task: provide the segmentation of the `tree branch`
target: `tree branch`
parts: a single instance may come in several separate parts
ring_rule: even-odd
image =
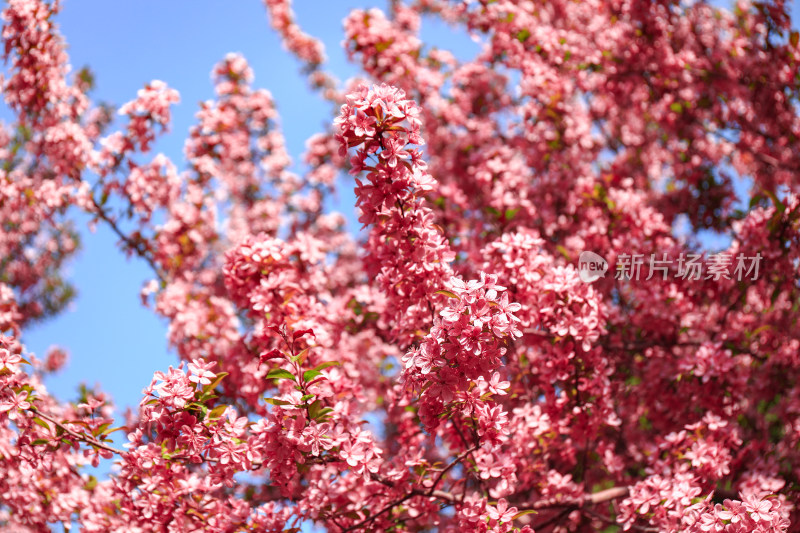
[[[126,246],[147,262],[162,283],[167,283],[167,276],[157,264],[153,258],[147,254],[145,250],[140,247],[138,243],[134,242],[132,238],[120,229],[116,222],[102,207],[92,195],[92,203],[95,208],[95,215],[100,219],[107,223],[111,229],[121,240]]]
[[[565,500],[561,500],[553,498],[539,501],[528,504],[518,505],[519,510],[538,510],[552,508],[559,508],[563,507],[578,508],[589,505],[595,505],[616,499],[626,497],[629,493],[629,487],[612,487],[612,488],[594,493],[584,495],[578,498]]]
[[[380,516],[388,512],[395,507],[417,495],[413,491],[400,499],[393,502],[384,507],[381,511],[351,526],[343,531],[343,533],[347,533],[351,531],[354,531],[372,522]]]
[[[469,448],[460,454],[447,466],[441,471],[437,477],[428,491],[426,495],[431,495],[435,492],[436,487],[441,480],[444,475],[451,469],[474,451],[479,447],[476,445]]]
[[[119,455],[123,455],[127,452],[117,449],[86,435],[77,432],[69,428],[49,415],[46,414],[35,407],[31,405],[30,410],[35,413],[38,417],[48,421],[54,424],[70,436],[97,448]]]
[[[571,512],[587,506],[595,505],[616,499],[626,497],[629,493],[628,487],[614,487],[605,490],[590,494],[586,494],[579,498],[561,501],[554,499],[542,500],[522,506],[518,506],[520,511],[531,510],[556,509],[562,509],[558,513],[533,527],[535,532],[543,528],[558,522],[565,517]]]

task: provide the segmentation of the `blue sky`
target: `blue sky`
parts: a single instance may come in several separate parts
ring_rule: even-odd
[[[240,52],[246,57],[255,73],[254,86],[271,90],[277,104],[290,155],[298,159],[309,136],[323,130],[331,118],[331,105],[311,92],[299,71],[300,63],[283,50],[278,37],[269,25],[265,7],[260,0],[227,2],[207,0],[140,1],[66,0],[57,22],[69,45],[68,53],[74,70],[88,65],[95,75],[96,86],[91,98],[119,105],[135,97],[137,90],[152,79],[161,79],[181,93],[181,103],[173,108],[173,130],[160,139],[152,153],[162,152],[183,168],[183,142],[201,101],[213,98],[210,69],[229,52]],[[166,323],[140,304],[139,295],[142,282],[153,277],[144,261],[128,259],[117,249],[115,236],[101,224],[94,235],[84,229],[82,252],[69,266],[68,275],[80,292],[71,308],[54,319],[27,329],[22,338],[29,350],[42,357],[50,345],[66,347],[71,357],[65,369],[45,382],[58,399],[75,400],[80,382],[92,386],[98,382],[121,408],[137,405],[154,372],[178,363],[176,357],[166,349]],[[386,7],[386,1],[352,0],[321,1],[298,0],[295,9],[302,28],[325,42],[329,68],[341,80],[358,74],[359,70],[348,62],[341,47],[343,32],[341,22],[353,7]],[[426,21],[423,26],[423,37],[456,50],[459,56],[472,56],[478,47],[465,36],[455,34],[442,24]],[[349,183],[341,183],[337,209],[351,216],[354,209],[354,197]],[[354,217],[350,216],[352,230],[358,229]]]

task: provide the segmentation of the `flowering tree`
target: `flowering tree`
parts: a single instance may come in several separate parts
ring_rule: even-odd
[[[351,13],[344,22],[346,51],[363,69],[364,79],[340,83],[326,70],[322,44],[299,29],[287,0],[265,0],[271,23],[323,97],[337,105],[330,129],[308,139],[304,173],[292,173],[271,95],[251,87],[252,72],[242,56],[228,55],[213,69],[216,99],[202,105],[186,143],[187,168],[180,172],[165,155],[149,153],[154,140],[168,125],[178,93],[156,80],[117,110],[124,124],[114,132],[113,110],[89,101],[90,73],[70,74],[64,42],[53,23],[58,1],[9,0],[2,14],[7,70],[1,90],[17,121],[0,129],[0,516],[2,531],[48,531],[57,524],[90,532],[297,531],[313,524],[330,532],[373,531],[509,532],[592,531],[784,532],[800,522],[800,352],[798,263],[800,259],[800,119],[797,114],[800,49],[783,1],[738,2],[731,13],[701,2],[596,0],[421,0]],[[63,351],[36,359],[21,343],[30,324],[60,311],[73,295],[61,267],[77,249],[76,209],[114,230],[124,251],[153,267],[141,299],[169,323],[169,342],[184,363],[155,373],[135,414],[115,423],[107,395],[86,389],[76,403],[59,402],[43,388],[42,377],[63,365]],[[420,20],[437,16],[483,42],[482,52],[466,63],[419,40]],[[362,241],[344,231],[344,217],[321,207],[335,187],[350,187],[354,176],[360,220],[369,231]],[[710,229],[731,238],[723,253],[703,256],[697,234]],[[615,266],[607,275],[585,276],[578,258],[587,250]],[[86,470],[105,457],[117,465],[108,479],[97,480]],[[119,429],[129,443],[119,448],[110,438]],[[673,229],[682,220],[691,230],[680,238]]]

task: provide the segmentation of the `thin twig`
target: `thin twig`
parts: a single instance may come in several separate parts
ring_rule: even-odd
[[[381,511],[367,518],[344,530],[344,533],[356,530],[367,524],[371,523],[380,516],[390,511],[390,510],[417,495],[413,491],[400,499],[393,502],[384,507]]]
[[[95,214],[100,219],[107,223],[113,232],[124,242],[126,246],[147,262],[161,282],[167,283],[167,276],[151,256],[146,253],[131,237],[121,230],[116,222],[102,207],[92,195],[92,203],[96,210]]]
[[[30,410],[35,413],[38,417],[48,421],[54,424],[68,434],[73,437],[90,445],[118,455],[122,455],[127,453],[123,451],[110,446],[91,437],[79,433],[69,428],[49,415],[48,415],[32,406]]]
[[[428,495],[432,495],[443,476],[451,469],[474,451],[477,450],[478,446],[473,446],[460,454],[447,466],[441,471],[433,483],[428,492]]]

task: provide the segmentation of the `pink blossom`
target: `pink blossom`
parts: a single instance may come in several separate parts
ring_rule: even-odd
[[[498,500],[496,507],[489,506],[487,509],[488,516],[492,519],[501,522],[510,522],[517,511],[517,507],[509,507],[508,502],[502,498]]]

